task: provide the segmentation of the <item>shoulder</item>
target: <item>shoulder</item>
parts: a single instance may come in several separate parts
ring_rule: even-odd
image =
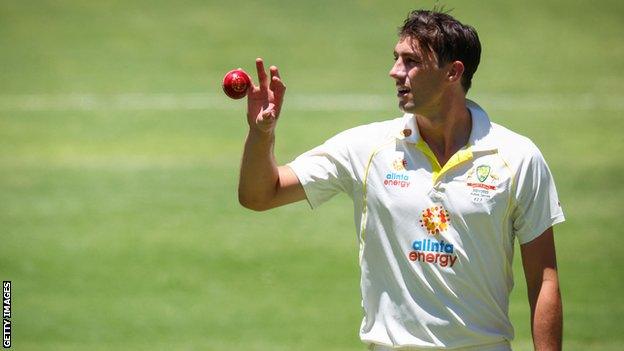
[[[394,119],[366,124],[354,127],[346,130],[329,139],[326,143],[332,145],[339,145],[347,147],[349,150],[357,152],[360,151],[366,152],[368,150],[376,148],[377,146],[394,140],[400,133],[404,124],[404,118],[400,117]]]
[[[336,135],[345,138],[355,138],[368,137],[376,139],[383,139],[392,136],[396,136],[397,132],[400,132],[403,121],[403,117],[398,118],[361,125],[348,129]]]
[[[496,123],[491,123],[490,137],[493,143],[497,144],[498,152],[511,163],[520,166],[528,161],[542,158],[541,152],[534,142],[529,138]]]
[[[489,150],[496,149],[499,155],[503,157],[508,163],[517,166],[527,159],[530,159],[539,154],[539,150],[532,140],[499,124],[492,122],[489,116],[478,104],[471,100],[467,100],[467,107],[471,110],[473,121],[473,129],[471,133],[471,138],[474,138],[473,142],[476,150],[484,149]]]
[[[516,185],[516,196],[527,195],[526,190],[529,189],[529,193],[534,193],[534,190],[542,184],[547,184],[551,178],[551,174],[547,163],[539,149],[533,141],[527,137],[519,134],[492,122],[491,134],[498,140],[498,153],[510,169],[512,173],[513,181]]]

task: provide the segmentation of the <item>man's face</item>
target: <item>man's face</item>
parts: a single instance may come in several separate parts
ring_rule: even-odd
[[[429,112],[436,111],[440,103],[441,97],[445,87],[446,77],[446,70],[438,67],[437,60],[434,54],[427,51],[421,50],[417,41],[409,37],[405,37],[400,39],[395,47],[394,52],[395,63],[389,73],[390,77],[395,80],[400,109],[405,112],[425,115]]]

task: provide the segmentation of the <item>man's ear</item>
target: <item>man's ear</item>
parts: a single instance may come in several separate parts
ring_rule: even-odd
[[[454,61],[449,64],[449,68],[447,74],[447,78],[449,82],[453,82],[460,81],[464,71],[464,66],[462,62],[460,61]]]

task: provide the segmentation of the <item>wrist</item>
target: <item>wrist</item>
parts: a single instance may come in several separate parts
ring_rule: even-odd
[[[269,130],[265,131],[258,128],[250,127],[249,131],[248,132],[248,139],[252,139],[255,141],[260,142],[273,143],[273,142],[275,138],[274,130],[273,128]]]

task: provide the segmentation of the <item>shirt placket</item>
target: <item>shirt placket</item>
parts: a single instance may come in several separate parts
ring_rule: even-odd
[[[431,199],[437,202],[441,202],[443,200],[444,192],[446,188],[446,184],[443,180],[450,171],[467,161],[471,160],[474,157],[470,147],[463,148],[457,151],[447,162],[442,168],[434,154],[422,138],[421,138],[415,146],[423,153],[430,163],[432,171],[431,175],[432,181],[432,186],[429,192],[429,195]]]

